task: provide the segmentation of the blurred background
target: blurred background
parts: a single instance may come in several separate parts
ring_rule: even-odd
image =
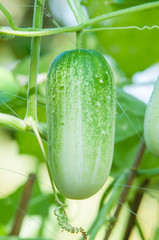
[[[117,105],[117,111],[115,145],[114,159],[110,177],[103,188],[94,196],[89,199],[78,201],[63,199],[68,206],[67,212],[72,225],[81,226],[87,231],[97,216],[100,200],[106,188],[113,178],[123,173],[125,169],[130,167],[136,154],[143,131],[143,125],[145,110],[159,72],[159,8],[157,8],[110,19],[92,27],[125,27],[136,26],[140,28],[158,26],[151,29],[140,30],[135,28],[106,30],[102,31],[83,33],[82,38],[82,48],[93,49],[103,54],[112,67],[117,88],[117,96],[122,108]],[[20,233],[20,237],[45,237],[56,240],[69,239],[80,239],[80,236],[62,232],[58,225],[53,212],[55,208],[55,202],[52,192],[46,168],[40,148],[34,135],[9,128],[1,125],[0,132],[0,236],[6,236],[11,230],[19,201],[24,185],[27,180],[29,173],[35,173],[37,177],[27,213]],[[23,119],[26,111],[27,85],[29,69],[29,59],[31,38],[15,37],[0,34],[0,112],[7,113]],[[50,64],[55,57],[63,51],[75,49],[75,33],[68,33],[44,37],[41,41],[41,54],[39,66],[37,100],[38,98],[38,119],[42,127],[46,132],[45,101],[45,82]],[[159,239],[158,229],[159,207],[158,201],[159,197],[159,178],[155,176],[155,179],[151,179],[148,188],[142,200],[142,205],[137,213],[138,219],[144,231],[146,240]],[[48,18],[45,13],[43,28],[52,28],[57,27],[57,23],[61,26],[72,26],[77,24],[66,0],[46,0],[45,9],[53,16]],[[144,0],[82,0],[81,3],[88,19],[98,15],[134,6],[142,3],[155,2]],[[34,0],[0,0],[13,17],[15,23],[20,27],[32,27],[32,22]],[[123,209],[118,225],[109,239],[123,239],[124,228],[131,210],[127,204]],[[159,168],[159,160],[147,151],[142,162],[141,168],[146,169]],[[132,240],[142,239],[135,227],[128,239]],[[6,18],[0,10],[0,26],[9,26]],[[105,232],[105,224],[103,224],[95,239],[103,239]],[[114,199],[116,206],[119,199]],[[45,143],[46,151],[48,145]]]

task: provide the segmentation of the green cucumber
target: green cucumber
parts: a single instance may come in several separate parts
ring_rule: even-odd
[[[110,67],[102,55],[95,51],[91,50],[73,50],[64,52],[58,55],[52,63],[48,73],[46,93],[46,104],[47,112],[46,112],[48,128],[48,163],[52,176],[54,182],[57,188],[65,197],[73,199],[85,199],[95,194],[104,184],[109,174],[112,162],[114,145],[115,120],[116,108],[116,101],[114,81]]]
[[[150,152],[151,152],[157,157],[159,157],[159,77],[155,85],[151,96],[148,104],[146,110],[144,121],[144,137],[146,145]]]

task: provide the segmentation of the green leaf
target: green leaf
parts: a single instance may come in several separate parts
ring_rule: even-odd
[[[12,73],[10,71],[3,67],[0,67],[0,105],[3,105],[3,102],[7,102],[12,100],[14,97],[14,96],[18,94],[18,92],[19,88],[17,83],[16,83]]]
[[[38,215],[44,218],[48,216],[50,207],[54,204],[55,204],[55,199],[53,193],[45,194],[40,190],[40,187],[37,181],[36,181],[34,185],[32,195],[31,193],[31,198],[29,202],[27,213],[29,215]],[[18,188],[12,193],[8,196],[4,197],[5,198],[0,199],[0,224],[5,225],[9,223],[13,218],[14,217],[17,210],[18,205],[21,198],[24,186],[25,185],[23,185]]]
[[[51,63],[56,56],[57,56],[57,52],[55,51],[54,51],[50,53],[42,56],[40,57],[39,66],[39,72],[37,73],[45,73],[43,72],[47,73]],[[31,58],[27,57],[25,58],[18,63],[13,70],[13,74],[18,75],[27,75],[28,77],[29,73],[30,59]]]
[[[139,149],[139,145],[141,140],[138,135],[135,135],[131,137],[119,142],[115,144],[114,151],[114,155],[112,167],[111,172],[110,174],[114,177],[120,174],[126,169],[130,169]],[[159,168],[159,162],[157,158],[147,150],[144,155],[140,165],[141,170],[142,169],[148,169]]]
[[[142,102],[129,94],[125,93],[121,88],[117,88],[117,109],[116,126],[115,139],[114,156],[113,163],[111,171],[111,175],[114,176],[121,174],[125,168],[130,168],[136,156],[139,146],[139,144],[143,137],[142,136],[144,120],[146,105]],[[142,160],[141,164],[141,168],[144,169],[156,168],[159,167],[159,162],[156,157],[152,155],[149,151],[146,151]]]
[[[44,158],[41,150],[39,144],[35,135],[31,133],[19,131],[15,131],[15,135],[14,135],[16,139],[19,146],[19,153],[22,154],[26,154],[34,156],[38,159],[38,161],[44,162]],[[47,152],[47,144],[44,142],[45,151]]]
[[[105,57],[108,62],[109,63],[113,73],[115,81],[115,84],[118,86],[123,86],[128,83],[128,80],[125,74],[119,66],[118,64],[111,56],[107,55]]]
[[[31,215],[39,215],[43,217],[44,218],[46,218],[48,216],[50,207],[51,206],[55,203],[54,195],[52,194],[45,194],[47,195],[42,194],[38,194],[37,196],[32,199],[31,200],[30,205],[28,210],[28,214]]]
[[[159,227],[156,227],[156,231],[154,231],[154,234],[152,239],[154,240],[158,240],[159,238]]]
[[[0,218],[0,224],[4,225],[8,224],[13,217],[16,211],[16,209],[15,205],[17,206],[20,199],[20,198],[22,191],[22,186],[20,187],[13,193],[8,196],[5,197],[0,199],[0,213],[1,211]]]
[[[133,162],[137,152],[139,146],[140,140],[140,138],[136,135],[135,135],[131,137],[119,142],[115,144],[114,149],[114,155],[112,167],[110,174],[114,177],[119,175],[120,174],[126,169],[131,167],[132,163]]]
[[[143,117],[145,115],[146,105],[145,103],[139,100],[133,96],[127,93],[120,88],[117,88],[117,99],[124,109],[126,108],[129,112],[134,113],[135,115]]]
[[[144,155],[143,159],[140,166],[141,169],[154,169],[159,167],[159,162],[158,158],[157,158],[151,153],[147,150],[145,154]]]
[[[115,143],[117,143],[131,137],[136,135],[140,136],[143,129],[143,125],[145,112],[146,108],[146,104],[145,104],[136,98],[120,89],[121,88],[117,88],[117,109],[116,124]]]
[[[136,29],[116,30],[111,30],[101,31],[94,33],[97,39],[96,49],[99,49],[111,56],[117,61],[121,69],[125,72],[128,77],[131,77],[135,72],[144,70],[144,69],[157,62],[158,62],[158,52],[155,50],[158,49],[158,35],[159,37],[158,29],[151,30],[146,29],[141,31]],[[119,16],[101,23],[97,25],[98,27],[109,26],[119,27],[126,26],[137,26],[139,27],[159,25],[159,17],[158,19],[159,11],[159,7],[154,9],[128,14],[124,16]],[[137,5],[142,3],[151,2],[155,1],[140,0],[132,1],[127,0],[123,1],[115,0],[108,1],[98,0],[100,1],[92,0],[88,0],[88,4],[86,6],[90,18],[106,13]],[[87,36],[89,36],[89,33],[84,35],[87,43]],[[85,47],[89,49],[89,45],[86,44]]]
[[[89,239],[92,240],[94,240],[97,234],[97,233],[102,226],[103,225],[108,222],[109,222],[110,214],[111,211],[114,206],[115,205],[117,204],[116,199],[119,199],[122,189],[120,186],[121,183],[122,185],[125,181],[125,174],[121,174],[117,179],[116,183],[113,187],[111,193],[109,193],[109,199],[103,205],[100,209],[93,223],[88,231],[89,236],[90,235]]]

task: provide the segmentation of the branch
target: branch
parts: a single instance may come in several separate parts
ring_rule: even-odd
[[[20,130],[29,132],[34,133],[34,132],[31,125],[30,125],[29,121],[19,119],[19,118],[13,116],[8,114],[0,113],[0,124],[8,125],[9,126],[17,129]],[[47,139],[47,134],[39,125],[38,128],[40,135],[43,139],[44,140],[46,141]]]
[[[33,188],[33,186],[35,182],[36,176],[34,174],[30,174],[28,179],[25,185],[21,199],[17,212],[15,218],[12,229],[9,235],[13,236],[14,235],[19,235],[22,225],[25,214],[28,206],[31,195]]]
[[[76,32],[82,30],[84,26],[83,24],[79,24],[79,25],[71,27],[52,28],[46,29],[41,29],[39,30],[34,28],[30,29],[25,28],[21,28],[21,30],[14,30],[8,27],[0,27],[0,34],[5,34],[17,36],[26,37],[36,37],[52,35],[57,34],[69,32]]]
[[[16,36],[31,37],[39,36],[44,36],[56,34],[69,32],[73,32],[82,31],[82,30],[102,21],[116,17],[134,13],[154,8],[159,7],[159,1],[155,2],[147,3],[132,7],[121,10],[116,11],[105,14],[99,16],[86,21],[86,22],[83,23],[76,26],[70,27],[55,28],[45,29],[40,30],[33,28],[19,28],[14,24],[15,25],[13,29],[6,27],[0,27],[0,34],[7,34]],[[12,30],[16,28],[19,30]],[[12,28],[11,24],[10,25]]]
[[[20,130],[26,131],[30,131],[31,130],[29,125],[27,125],[27,123],[25,121],[13,116],[8,114],[0,113],[0,124],[3,124],[8,125],[12,127],[16,128]]]
[[[126,230],[124,235],[123,240],[125,240],[129,239],[129,237],[133,228],[135,224],[136,219],[136,215],[140,206],[140,204],[142,200],[144,193],[144,188],[148,185],[149,181],[147,178],[140,186],[140,190],[139,188],[136,194],[135,198],[131,204],[130,203],[130,207],[133,213],[134,213],[136,214],[131,214],[130,212],[130,214],[127,225]],[[142,187],[142,191],[141,189]]]
[[[84,25],[86,27],[90,26],[91,24],[91,26],[101,21],[102,21],[116,17],[122,16],[128,14],[130,14],[142,11],[153,8],[159,7],[159,2],[157,1],[158,2],[154,2],[142,4],[132,7],[116,11],[101,15],[91,19],[87,21]]]
[[[146,148],[144,142],[141,142],[140,146],[135,159],[131,169],[127,180],[125,186],[121,195],[120,198],[119,202],[114,214],[113,219],[117,219],[119,215],[122,208],[122,206],[125,201],[130,189],[131,188],[126,186],[131,186],[134,179],[137,173],[137,170],[142,160],[142,158],[144,154]],[[111,234],[112,231],[116,223],[116,221],[114,221],[110,223],[108,227],[108,232],[107,230],[106,235],[104,239],[105,240],[107,240]]]

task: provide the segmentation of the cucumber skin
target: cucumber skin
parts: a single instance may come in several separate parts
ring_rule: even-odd
[[[50,67],[47,80],[46,95],[46,112],[48,128],[48,162],[54,183],[63,196],[73,199],[85,199],[95,194],[104,184],[109,174],[112,162],[114,147],[114,141],[116,109],[116,99],[114,81],[110,67],[102,55],[95,51],[91,50],[73,50],[62,53],[55,58]]]
[[[155,84],[153,91],[148,104],[146,110],[144,121],[144,137],[146,145],[150,152],[152,152],[155,156],[159,158],[159,78],[158,78],[156,83]]]

